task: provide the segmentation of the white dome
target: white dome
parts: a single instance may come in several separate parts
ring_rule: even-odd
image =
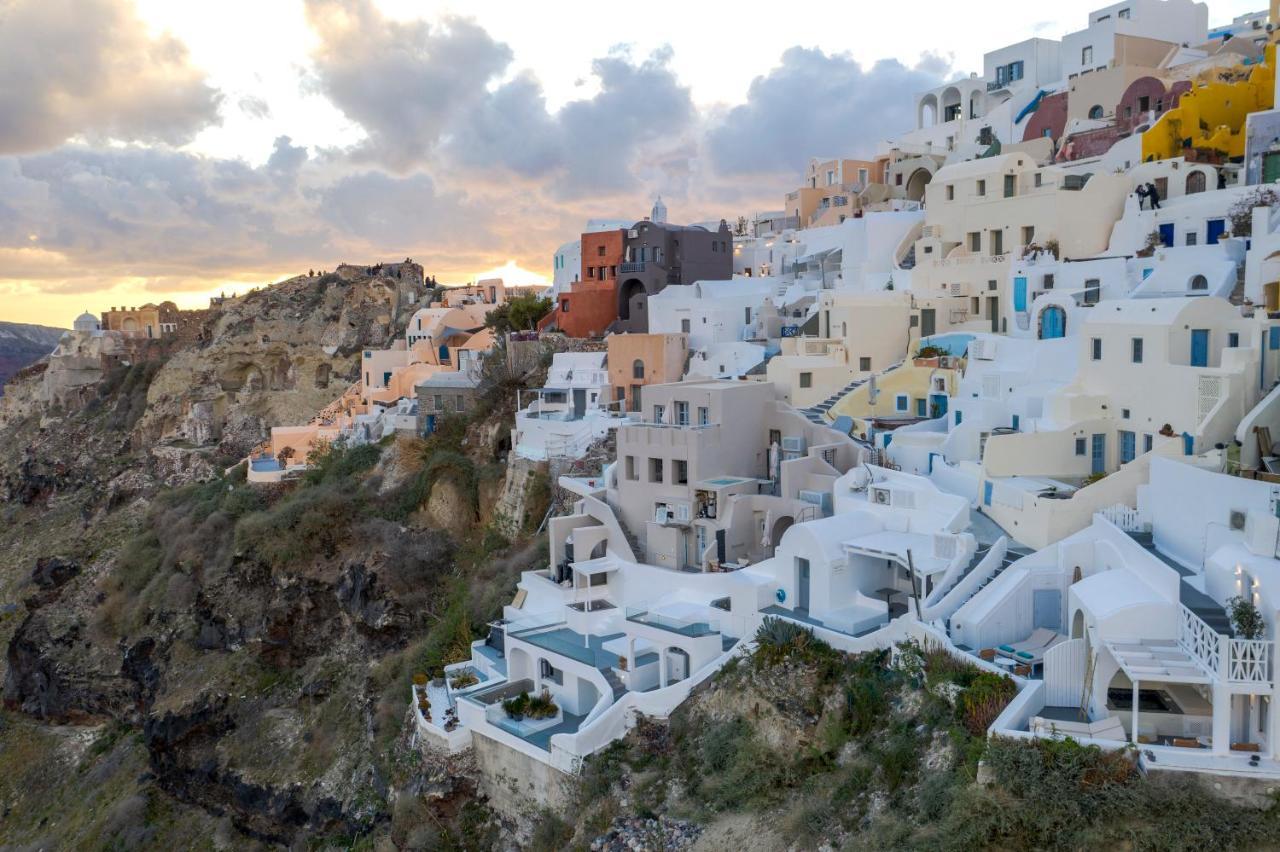
[[[74,330],[79,331],[91,332],[99,330],[99,323],[97,317],[90,313],[86,312],[76,318],[73,324]]]

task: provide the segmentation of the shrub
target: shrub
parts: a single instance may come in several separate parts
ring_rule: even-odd
[[[766,616],[757,630],[755,638],[756,644],[755,658],[758,664],[772,666],[794,655],[811,660],[834,653],[828,644],[816,638],[812,630],[788,620],[773,616]]]
[[[471,671],[463,671],[450,680],[450,686],[454,689],[464,689],[479,683],[478,677]]]
[[[1234,596],[1227,601],[1230,619],[1236,633],[1240,638],[1254,640],[1263,638],[1266,628],[1266,624],[1260,611],[1249,599],[1239,596]]]
[[[553,718],[560,710],[551,697],[548,691],[544,690],[540,695],[530,697],[526,696],[524,712],[529,718],[536,719]]]
[[[1257,207],[1273,207],[1280,202],[1280,195],[1275,190],[1265,186],[1259,186],[1232,204],[1228,211],[1228,217],[1231,223],[1231,233],[1233,237],[1250,237],[1252,233],[1252,220],[1253,210]]]
[[[1016,693],[1016,685],[1009,677],[984,671],[976,675],[970,685],[961,693],[959,703],[965,727],[972,736],[979,736],[983,734]]]

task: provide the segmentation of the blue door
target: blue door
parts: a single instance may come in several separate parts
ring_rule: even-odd
[[[1025,312],[1027,309],[1027,278],[1024,276],[1016,276],[1014,279],[1014,310],[1020,312]]]
[[[1119,431],[1120,443],[1120,463],[1123,464],[1133,461],[1136,455],[1136,437],[1134,432],[1130,431]]]
[[[1207,244],[1213,245],[1218,243],[1220,238],[1225,231],[1225,219],[1212,219],[1207,221]]]
[[[1174,244],[1174,225],[1171,223],[1159,224],[1158,231],[1162,244],[1166,247],[1172,247]]]
[[[961,424],[962,420],[962,410],[955,410],[955,416],[954,421],[957,426]]]
[[[983,487],[983,504],[989,507],[992,503],[993,485],[992,481],[985,481]]]
[[[1194,454],[1194,436],[1188,433],[1184,432],[1182,436],[1184,447],[1184,455],[1190,456]]]
[[[1063,308],[1056,306],[1051,306],[1044,309],[1040,315],[1041,319],[1040,339],[1057,339],[1065,336],[1065,312]]]
[[[1033,591],[1033,629],[1046,628],[1060,632],[1062,624],[1062,592],[1058,589],[1038,589]]]
[[[1091,462],[1091,473],[1096,474],[1100,474],[1105,473],[1106,468],[1105,464],[1106,460],[1106,447],[1105,434],[1093,434],[1091,442],[1092,455]]]
[[[930,398],[930,402],[934,417],[942,417],[946,415],[948,408],[948,396],[945,394],[933,394]]]
[[[1014,430],[1019,430],[1020,420],[1019,415],[1015,414],[1011,416],[1011,425]]]
[[[449,345],[441,345],[439,348],[439,360],[442,364],[450,361]]]
[[[1191,334],[1191,344],[1190,365],[1194,367],[1208,367],[1208,359],[1209,329],[1192,329]]]
[[[426,418],[426,423],[425,434],[429,435],[434,433],[436,429],[436,415],[430,413]]]
[[[916,417],[927,417],[927,400],[923,398],[916,399]]]
[[[388,371],[383,373],[383,384],[384,386],[388,385],[390,381],[393,374],[391,371]]]

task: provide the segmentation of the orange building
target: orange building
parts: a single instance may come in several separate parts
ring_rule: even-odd
[[[642,389],[645,385],[663,384],[682,380],[689,353],[687,335],[682,333],[629,333],[611,335],[607,338],[609,379],[617,407],[630,411],[641,411]]]
[[[619,314],[616,295],[618,270],[624,259],[626,231],[620,230],[585,233],[581,235],[582,269],[580,279],[572,284],[569,290],[561,294],[553,310],[539,325],[544,328],[553,323],[568,336],[581,338],[602,336]]]
[[[169,337],[176,333],[179,321],[179,310],[173,302],[165,301],[158,305],[148,303],[139,307],[113,307],[108,311],[103,312],[101,326],[102,330],[120,332],[127,336],[154,338]]]

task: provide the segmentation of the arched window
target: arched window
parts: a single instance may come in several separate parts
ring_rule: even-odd
[[[643,361],[637,358],[633,363],[633,378],[638,379],[644,379],[645,375],[645,369]]]
[[[1104,116],[1104,111],[1102,105],[1094,105],[1089,109],[1088,116],[1091,119],[1102,119]]]
[[[1185,190],[1186,194],[1192,194],[1206,191],[1206,180],[1204,172],[1198,170],[1192,172],[1187,175],[1185,183]]]
[[[1190,280],[1190,289],[1194,291],[1197,290],[1207,290],[1208,285],[1207,278],[1203,275],[1197,274]]]

